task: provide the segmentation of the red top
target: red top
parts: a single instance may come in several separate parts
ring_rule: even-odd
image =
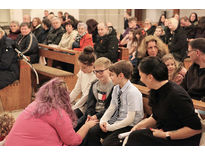
[[[80,48],[75,48],[72,50],[79,51],[83,51],[83,50],[86,46],[90,46],[94,47],[92,37],[92,35],[87,33],[80,39]]]
[[[80,135],[75,132],[73,128],[71,119],[70,119],[68,114],[62,109],[58,112],[57,110],[53,109],[50,113],[40,117],[41,118],[35,118],[30,116],[36,105],[36,102],[34,102],[28,106],[19,116],[10,132],[6,138],[5,146],[52,146],[73,145],[79,145],[82,141],[82,139]]]

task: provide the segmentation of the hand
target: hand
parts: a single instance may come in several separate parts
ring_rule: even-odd
[[[96,125],[98,122],[99,121],[93,120],[89,120],[91,121],[87,121],[86,120],[85,125],[88,126],[89,129]]]
[[[95,120],[93,121],[98,121],[99,123],[99,120],[98,120],[96,115],[91,116],[89,115],[88,114],[87,119],[86,121]]]
[[[149,129],[153,132],[153,136],[161,138],[164,138],[165,140],[166,136],[166,132],[165,132],[161,129],[155,129],[151,128]]]
[[[103,132],[107,132],[106,125],[107,127],[107,123],[105,122],[101,124],[100,123],[100,127]]]

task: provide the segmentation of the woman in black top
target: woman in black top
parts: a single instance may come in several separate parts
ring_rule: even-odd
[[[147,57],[142,60],[139,65],[139,70],[142,82],[151,89],[149,102],[152,107],[153,114],[148,118],[142,121],[136,125],[132,128],[132,132],[129,136],[128,141],[126,145],[144,145],[148,146],[155,145],[161,146],[164,145],[168,146],[169,145],[189,145],[193,146],[199,145],[201,134],[201,125],[200,120],[194,110],[193,103],[190,97],[184,89],[178,85],[168,80],[168,70],[165,64],[161,60],[156,57]]]

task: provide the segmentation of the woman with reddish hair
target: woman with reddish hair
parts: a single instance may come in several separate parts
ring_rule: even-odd
[[[88,121],[81,127],[77,133],[72,129],[76,126],[77,120],[75,113],[71,108],[69,93],[67,90],[67,86],[65,82],[57,78],[54,78],[42,86],[36,94],[36,98],[19,116],[16,121],[12,129],[6,139],[5,145],[10,146],[51,146],[74,145],[78,145],[80,144],[90,128],[97,123],[94,121]]]

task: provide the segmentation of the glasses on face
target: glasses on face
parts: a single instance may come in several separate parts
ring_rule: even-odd
[[[192,52],[197,50],[195,49],[191,49],[193,50],[189,50],[188,49],[187,54],[189,53],[193,53]]]
[[[93,71],[95,74],[100,73],[98,74],[102,75],[104,71],[108,69],[107,67],[106,69],[102,70],[93,70]]]

